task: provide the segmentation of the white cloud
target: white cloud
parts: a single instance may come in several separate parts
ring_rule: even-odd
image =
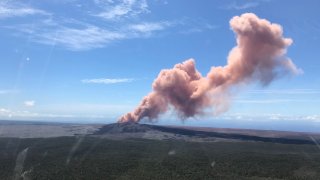
[[[100,6],[103,10],[103,11],[95,15],[102,18],[103,18],[107,20],[117,20],[121,18],[129,18],[139,15],[137,14],[147,13],[149,12],[148,7],[147,1],[145,0],[119,0],[115,1],[107,0],[96,0],[95,3]]]
[[[88,18],[85,18],[81,21],[77,18],[72,17],[72,14],[67,14],[60,16],[58,16],[54,13],[49,16],[36,16],[39,18],[36,23],[32,22],[15,22],[3,25],[2,27],[9,29],[9,34],[11,31],[13,35],[23,37],[28,37],[28,40],[43,44],[63,47],[69,50],[78,51],[87,50],[104,47],[112,43],[127,39],[142,38],[149,38],[157,32],[165,30],[174,24],[167,21],[149,22],[140,21],[138,15],[149,12],[146,0],[95,0],[94,2],[100,10],[100,13],[93,12],[98,9],[90,7],[84,16],[96,13],[94,17],[90,17],[91,20],[85,20]],[[24,11],[35,14],[47,14],[46,12],[32,7],[28,7],[29,11]],[[101,17],[111,20],[107,22],[101,22]],[[3,5],[3,7],[7,7],[8,5]],[[9,5],[13,7],[12,3]],[[22,7],[27,7],[25,6],[19,5]]]
[[[233,10],[242,10],[252,8],[259,6],[259,2],[248,2],[241,4],[240,4],[235,1],[233,2],[232,3],[222,7],[222,9]]]
[[[154,32],[164,30],[172,25],[168,22],[142,22],[137,24],[133,24],[115,25],[115,30],[110,30],[106,28],[93,25],[89,25],[84,23],[80,24],[77,22],[70,22],[78,26],[83,26],[81,27],[68,27],[57,24],[52,26],[52,22],[48,27],[45,23],[42,27],[27,27],[28,31],[32,32],[31,35],[34,41],[41,43],[50,45],[54,44],[59,45],[65,47],[70,50],[78,51],[104,47],[109,44],[120,40],[129,39],[151,37]],[[42,29],[48,29],[45,31]]]
[[[239,113],[235,113],[233,114],[225,114],[214,118],[217,118],[215,119],[237,120],[256,121],[300,121],[304,121],[308,122],[319,123],[320,121],[320,115],[294,115],[278,114],[274,113],[260,114],[251,114]]]
[[[31,111],[14,109],[0,108],[0,119],[5,119],[7,118],[25,120],[39,120],[46,121],[52,119],[59,119],[63,120],[72,119],[78,120],[81,119],[87,121],[91,119],[104,119],[104,121],[107,119],[111,119],[114,121],[122,114],[134,108],[134,105],[114,104],[94,104],[72,103],[70,104],[50,104],[38,106],[36,110]]]
[[[1,2],[0,3],[0,18],[1,18],[20,17],[30,15],[48,15],[50,14],[42,10],[25,6],[18,4],[10,3],[7,1],[3,1]]]
[[[235,103],[252,104],[267,104],[284,103],[290,103],[295,102],[299,103],[308,102],[320,102],[320,100],[314,99],[235,99],[234,101]]]
[[[10,94],[14,94],[20,92],[18,90],[8,89],[2,89],[4,90],[0,90],[0,95]]]
[[[76,28],[60,27],[53,31],[45,32],[42,34],[36,36],[35,39],[38,42],[46,44],[58,44],[63,46],[71,50],[84,50],[101,47],[105,46],[109,42],[126,38],[126,35],[122,33],[109,31],[95,26],[89,26],[87,27],[78,29]]]
[[[9,113],[11,111],[9,110],[4,108],[0,108],[0,114]]]
[[[309,115],[305,117],[306,120],[310,120],[315,122],[319,122],[320,124],[320,115]]]
[[[102,84],[111,84],[122,83],[126,83],[134,81],[134,79],[130,78],[120,78],[114,79],[104,78],[100,78],[98,79],[84,79],[83,78],[82,83],[87,83]]]
[[[26,101],[24,102],[24,106],[29,107],[34,107],[35,105],[35,101],[33,100],[28,100],[30,101]]]
[[[129,25],[128,28],[134,31],[144,33],[149,33],[155,31],[163,30],[164,29],[168,26],[170,26],[170,23],[168,22],[160,22],[156,23],[152,22],[151,23],[149,22],[146,22],[137,24]]]
[[[236,98],[235,103],[254,104],[269,104],[278,103],[293,102],[297,100],[287,99],[265,99],[259,100],[243,99],[237,99]]]
[[[0,108],[0,118],[5,118],[22,119],[30,119],[45,118],[69,118],[76,117],[73,115],[65,114],[61,114],[43,113],[39,113],[27,111],[15,111],[3,108]],[[41,119],[43,120],[45,119]]]
[[[109,44],[123,40],[128,39],[152,37],[155,32],[162,31],[171,26],[171,22],[142,22],[135,24],[115,24],[113,28],[100,26],[74,21],[61,22],[50,20],[51,21],[46,20],[36,25],[27,24],[10,27],[8,26],[7,28],[21,32],[21,36],[25,36],[27,33],[31,40],[38,43],[50,45],[58,45],[74,51],[79,51],[88,50],[96,48],[101,48],[106,46]]]
[[[204,23],[200,24],[202,23],[199,24],[199,23],[193,27],[184,28],[181,32],[182,34],[186,34],[199,33],[209,30],[213,30],[219,28],[219,26],[206,23],[202,24]],[[193,22],[192,24],[194,24]]]
[[[301,94],[320,94],[320,90],[316,89],[283,89],[279,90],[275,89],[276,90],[253,90],[248,92],[248,93],[255,94],[294,94],[292,95]]]

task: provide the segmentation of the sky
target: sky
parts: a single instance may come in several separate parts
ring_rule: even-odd
[[[306,131],[320,131],[320,53],[319,49],[320,39],[320,13],[318,9],[320,2],[316,0],[301,1],[295,0],[265,0],[255,1],[233,0],[229,1],[207,0],[200,1],[168,0],[90,0],[86,1],[76,0],[0,0],[0,7],[0,118],[7,120],[25,120],[94,123],[106,123],[115,122],[122,115],[133,110],[152,89],[152,83],[162,69],[172,68],[176,64],[190,58],[195,59],[197,69],[204,75],[210,70],[211,66],[222,66],[226,64],[228,53],[236,44],[235,34],[230,28],[229,22],[231,18],[249,12],[282,26],[285,37],[293,38],[293,44],[288,48],[287,55],[304,72],[300,75],[281,78],[266,87],[255,84],[240,88],[234,97],[228,111],[218,116],[210,114],[181,121],[173,110],[161,116],[156,123],[167,124],[272,129]]]

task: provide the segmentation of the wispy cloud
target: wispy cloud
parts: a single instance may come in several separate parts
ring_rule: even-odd
[[[29,101],[24,101],[24,106],[29,107],[34,107],[35,105],[35,101],[33,100],[27,100]]]
[[[319,94],[320,92],[320,90],[318,89],[276,89],[274,90],[253,90],[248,92],[248,93],[255,94]]]
[[[65,47],[71,50],[85,50],[89,49],[102,47],[111,42],[116,40],[120,40],[126,38],[125,34],[118,32],[114,32],[94,26],[87,26],[89,27],[79,28],[59,27],[54,31],[44,32],[39,34],[34,37],[35,41],[46,44],[57,44]]]
[[[81,119],[87,121],[91,119],[104,119],[104,123],[108,118],[115,120],[123,113],[133,108],[134,105],[114,104],[84,104],[77,102],[79,103],[63,104],[49,104],[38,106],[30,110],[22,110],[12,109],[0,107],[0,119],[5,119],[10,118],[10,119],[33,120],[43,120],[56,119],[60,119],[64,121],[67,119],[74,119],[78,120]]]
[[[76,117],[73,115],[65,114],[61,114],[43,113],[39,113],[27,111],[16,111],[4,108],[0,108],[0,118],[5,118],[22,119],[29,119],[46,118],[67,118]]]
[[[219,26],[206,23],[202,24],[199,24],[193,27],[186,28],[180,32],[183,34],[186,34],[199,33],[209,30],[213,30],[219,28]]]
[[[0,108],[0,114],[5,114],[10,112],[10,110],[4,108]]]
[[[222,7],[221,7],[222,9],[233,10],[242,10],[256,7],[260,5],[261,4],[258,4],[262,2],[247,2],[242,4],[238,3],[235,1],[233,1],[233,2]]]
[[[30,7],[25,6],[25,5],[14,3],[10,3],[7,1],[3,1],[1,2],[0,3],[0,18],[1,18],[20,17],[30,15],[49,15],[49,13],[43,10],[38,9]]]
[[[305,116],[305,117],[306,120],[310,120],[315,122],[319,122],[320,124],[320,115],[307,115],[309,116]]]
[[[123,0],[117,1],[97,0],[94,1],[103,12],[94,17],[95,21],[82,20],[82,21],[72,18],[72,16],[68,15],[61,18],[54,14],[51,15],[53,16],[40,18],[36,23],[30,23],[26,22],[15,24],[16,23],[3,25],[6,28],[14,32],[15,31],[14,35],[26,37],[27,36],[31,41],[48,45],[55,45],[63,47],[69,50],[78,51],[87,50],[104,47],[112,43],[127,39],[144,38],[149,38],[157,32],[165,30],[172,25],[169,21],[149,22],[145,22],[138,19],[132,22],[132,18],[138,17],[139,14],[149,12],[147,2],[144,0]],[[31,14],[31,8],[33,13],[40,13],[45,14],[45,11],[29,7]],[[105,23],[99,23],[101,20],[100,16],[112,19],[112,20]],[[5,6],[13,6],[13,3],[9,3]],[[97,10],[93,8],[92,11]]]
[[[268,104],[281,103],[294,102],[297,100],[287,99],[268,99],[258,100],[242,99],[237,99],[236,98],[235,103],[250,104]]]
[[[33,40],[39,43],[51,45],[53,44],[62,46],[70,50],[76,51],[87,50],[95,48],[99,48],[104,47],[111,43],[122,40],[129,39],[151,37],[155,32],[159,31],[164,30],[171,25],[169,22],[143,22],[135,24],[114,25],[118,27],[117,30],[110,30],[106,28],[84,23],[75,22],[71,22],[72,27],[70,27],[53,22],[48,23],[47,21],[39,26],[25,26],[21,28],[25,33],[29,33]]]
[[[37,21],[27,21],[7,22],[1,26],[8,29],[8,32],[15,36],[27,37],[30,41],[42,44],[61,47],[74,51],[80,51],[98,48],[102,48],[114,43],[129,39],[147,38],[151,38],[171,28],[172,30],[176,26],[180,26],[184,29],[189,29],[187,33],[193,33],[216,28],[216,27],[206,23],[196,21],[196,23],[173,21],[164,20],[154,21],[143,21],[142,14],[152,13],[148,8],[148,4],[146,0],[94,0],[95,7],[85,5],[88,11],[83,11],[83,16],[88,18],[79,19],[78,17],[73,17],[73,14],[60,14],[53,9],[50,16],[37,16]],[[7,3],[0,3],[0,18],[1,16],[1,6],[3,12],[9,9],[21,15],[35,14],[49,14],[44,10],[38,9],[25,4],[16,5],[13,1],[6,1]],[[191,24],[195,26],[190,28]]]
[[[3,89],[1,90],[0,91],[0,95],[13,94],[20,92],[18,90],[10,89]]]
[[[215,118],[221,119],[236,120],[247,120],[252,121],[250,120],[258,121],[256,120],[263,121],[282,121],[286,120],[295,121],[301,121],[312,122],[316,123],[320,122],[320,116],[319,114],[309,115],[291,115],[274,113],[258,114],[253,114],[239,113],[236,113],[232,114],[226,114]]]
[[[113,20],[118,20],[121,18],[131,18],[140,14],[150,12],[148,9],[148,5],[146,0],[114,0],[116,1],[110,0],[95,0],[95,3],[102,8],[102,12],[94,15],[100,17],[106,20],[110,20],[115,21]]]
[[[128,28],[129,29],[133,30],[135,32],[146,33],[150,33],[150,32],[162,30],[171,25],[171,23],[167,22],[144,22],[142,23],[129,25]]]
[[[101,84],[110,84],[125,83],[133,82],[135,80],[131,78],[118,78],[114,79],[104,78],[100,78],[98,79],[84,79],[80,82],[84,83],[88,83]]]
[[[248,104],[270,104],[287,103],[307,103],[316,102],[320,102],[320,100],[314,99],[235,99],[235,103]]]

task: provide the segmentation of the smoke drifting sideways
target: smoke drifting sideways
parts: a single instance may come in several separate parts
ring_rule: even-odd
[[[252,13],[247,13],[233,17],[230,21],[230,25],[236,36],[237,45],[229,52],[227,63],[225,66],[211,67],[211,69],[205,77],[198,72],[195,67],[195,62],[192,58],[182,63],[177,64],[171,69],[166,69],[162,70],[152,84],[153,91],[143,98],[141,103],[135,110],[124,115],[117,121],[121,123],[126,122],[138,122],[142,119],[147,119],[151,121],[158,118],[159,115],[165,112],[172,107],[177,113],[180,118],[183,119],[197,115],[203,115],[206,108],[212,107],[217,114],[224,112],[228,109],[228,105],[233,94],[231,90],[252,83],[258,83],[265,87],[276,79],[286,75],[302,73],[286,55],[287,47],[292,44],[292,39],[283,37],[283,31],[280,25],[271,23],[265,19],[261,19]]]

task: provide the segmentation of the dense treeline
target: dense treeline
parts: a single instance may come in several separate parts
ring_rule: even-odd
[[[17,177],[35,179],[137,179],[231,179],[320,179],[320,150],[314,145],[296,145],[258,142],[223,142],[207,143],[194,142],[135,139],[117,140],[112,140],[90,137],[61,137],[59,138],[28,139],[0,138],[0,179],[11,179]],[[21,164],[21,152],[26,151],[24,162]],[[19,165],[23,165],[20,173],[19,171]]]

